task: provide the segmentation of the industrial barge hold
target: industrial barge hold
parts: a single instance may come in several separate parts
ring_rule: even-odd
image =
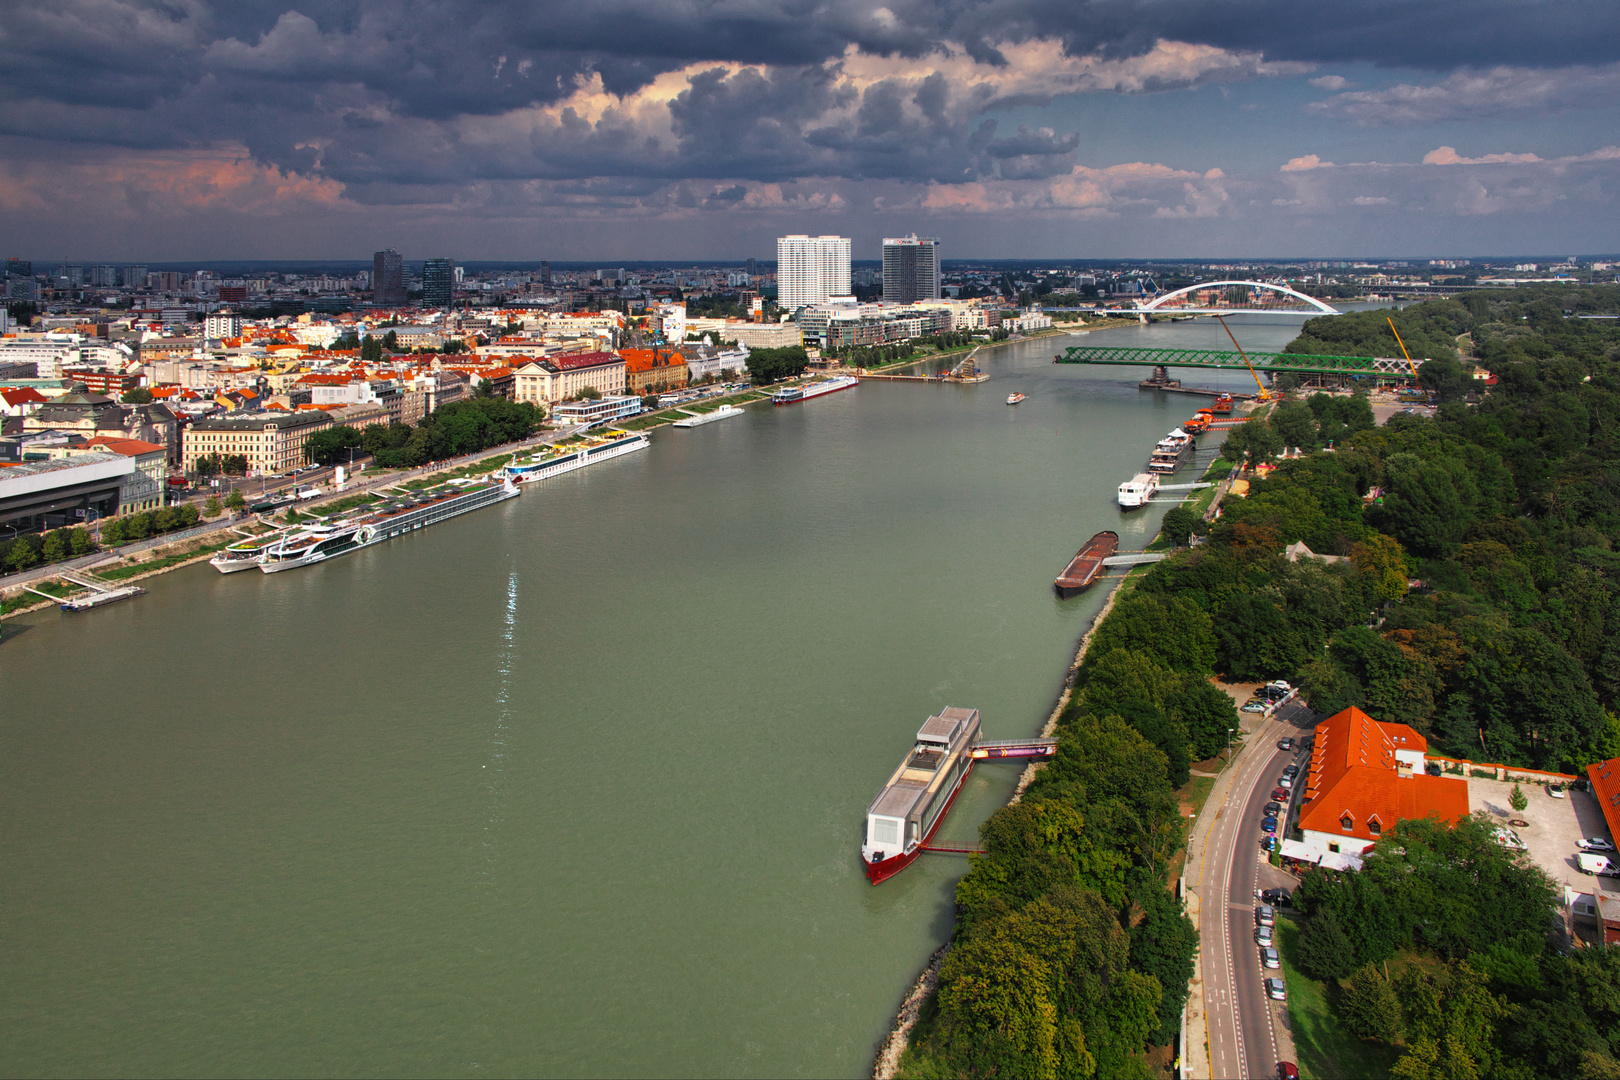
[[[1044,738],[985,742],[980,739],[981,713],[976,709],[949,707],[929,718],[918,732],[915,745],[868,808],[866,832],[861,854],[867,877],[874,886],[905,868],[922,852],[932,850],[929,845],[977,760],[1048,760],[1056,753],[1056,739]]]
[[[1118,534],[1109,530],[1097,533],[1081,548],[1062,573],[1056,578],[1054,585],[1061,597],[1067,598],[1088,587],[1098,578],[1106,559],[1116,555],[1119,539]]]

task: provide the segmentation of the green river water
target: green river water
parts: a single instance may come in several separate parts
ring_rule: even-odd
[[[883,383],[688,430],[658,429],[650,450],[526,488],[523,497],[321,566],[270,576],[193,567],[147,581],[148,596],[80,616],[49,611],[8,622],[0,650],[1,1070],[8,1075],[228,1075],[855,1076],[865,1073],[906,986],[949,931],[961,857],[928,855],[882,887],[867,885],[857,859],[864,809],[930,712],[952,704],[982,708],[987,738],[1034,734],[1052,707],[1068,660],[1106,591],[1059,601],[1050,584],[1085,538],[1107,527],[1136,549],[1152,536],[1164,508],[1123,515],[1112,501],[1117,484],[1142,468],[1153,442],[1206,400],[1138,392],[1139,369],[1053,366],[1064,344],[1219,345],[1221,328],[1201,321],[1021,343],[980,353],[992,381],[968,387]],[[1016,765],[985,765],[974,772],[939,841],[965,843],[1016,783]],[[1298,330],[1290,320],[1241,324],[1246,346],[1278,347]]]

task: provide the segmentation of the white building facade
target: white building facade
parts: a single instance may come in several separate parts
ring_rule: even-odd
[[[851,242],[849,238],[834,236],[812,237],[800,234],[778,238],[777,279],[779,305],[785,310],[792,311],[804,306],[823,302],[833,297],[851,295]]]

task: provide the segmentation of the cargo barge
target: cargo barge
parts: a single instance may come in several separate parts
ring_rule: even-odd
[[[690,428],[705,425],[720,420],[744,414],[745,410],[732,405],[728,404],[710,412],[693,415],[689,415],[683,419],[674,421],[672,426],[678,428]]]
[[[839,376],[825,380],[785,387],[777,390],[771,396],[772,404],[779,406],[799,403],[830,393],[851,388],[857,385],[859,380],[853,376]]]
[[[860,853],[868,880],[875,885],[898,873],[926,851],[977,760],[1025,761],[1050,759],[1056,752],[1056,739],[1040,738],[986,742],[980,739],[981,717],[978,709],[948,707],[928,719],[918,732],[913,747],[868,808],[865,836]]]
[[[1106,559],[1117,553],[1119,538],[1116,532],[1104,531],[1096,534],[1080,549],[1062,573],[1056,578],[1054,585],[1060,596],[1067,598],[1090,586],[1100,574]]]
[[[260,570],[267,574],[309,565],[330,559],[516,496],[521,492],[513,481],[506,479],[499,483],[484,483],[467,487],[448,485],[384,503],[362,515],[300,529],[283,536],[265,551],[258,564]]]

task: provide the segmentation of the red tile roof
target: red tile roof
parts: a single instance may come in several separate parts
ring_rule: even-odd
[[[1597,800],[1610,830],[1611,836],[1620,836],[1620,757],[1591,764],[1586,769],[1592,788],[1592,794]]]
[[[143,440],[105,436],[99,436],[85,441],[84,446],[98,447],[125,456],[133,456],[165,450],[165,446],[148,442]]]
[[[1370,842],[1378,838],[1367,825],[1375,817],[1384,832],[1400,820],[1434,816],[1450,824],[1468,816],[1467,782],[1459,778],[1397,774],[1395,750],[1427,751],[1426,739],[1407,725],[1380,723],[1353,706],[1317,725],[1310,767],[1306,775],[1300,823],[1302,829],[1354,837]],[[1351,819],[1351,829],[1342,828],[1346,814]]]
[[[612,352],[597,351],[591,352],[555,355],[544,357],[545,362],[560,370],[566,371],[597,367],[622,362],[621,357]]]

